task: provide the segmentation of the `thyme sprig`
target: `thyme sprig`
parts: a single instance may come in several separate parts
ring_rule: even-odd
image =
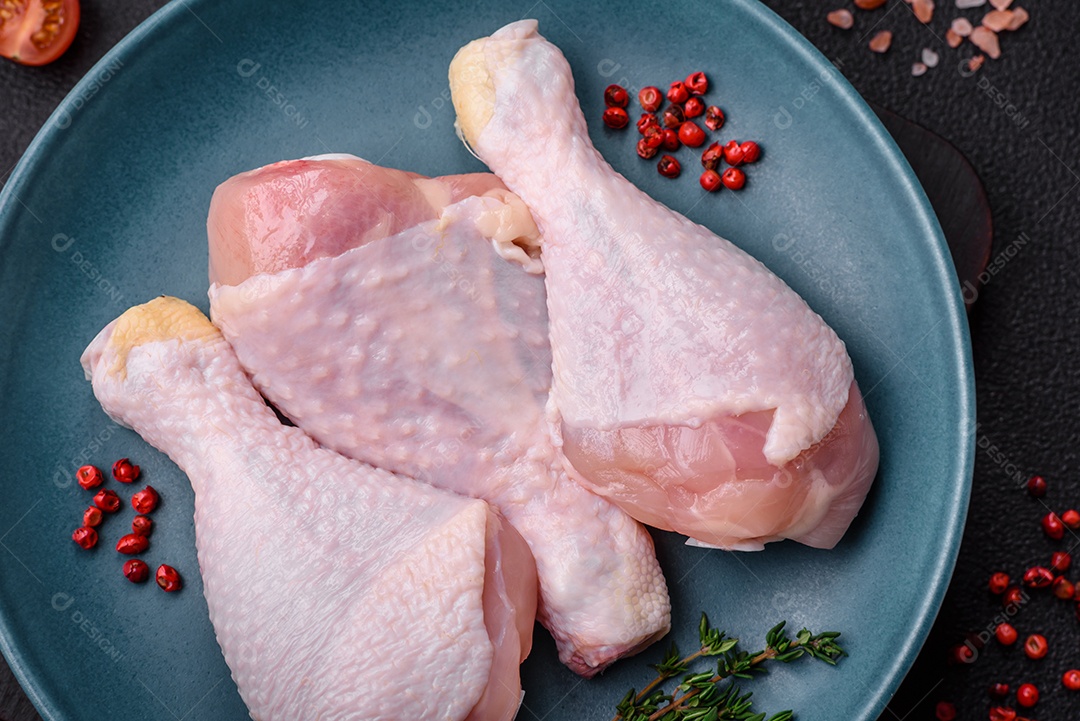
[[[699,626],[699,648],[683,658],[674,642],[659,663],[652,666],[658,675],[639,692],[632,689],[619,701],[613,721],[766,721],[766,714],[752,709],[752,692],[742,693],[734,679],[751,679],[754,673],[766,673],[765,663],[771,661],[790,663],[806,655],[833,665],[846,653],[837,641],[840,632],[812,633],[804,627],[792,639],[785,630],[786,620],[767,631],[764,648],[756,653],[738,650],[739,639],[727,637],[724,632],[710,626],[707,616],[703,612]],[[715,669],[690,672],[693,662],[702,658],[717,658]],[[794,717],[793,711],[786,710],[769,717],[768,721],[791,721]],[[665,682],[677,676],[684,678],[669,694],[662,689]]]

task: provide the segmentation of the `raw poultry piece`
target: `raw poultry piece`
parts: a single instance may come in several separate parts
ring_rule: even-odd
[[[538,34],[536,21],[519,21],[461,49],[450,66],[450,83],[461,135],[474,151],[530,208],[540,230],[554,361],[552,400],[564,456],[584,482],[648,524],[684,533],[703,544],[740,549],[759,549],[767,542],[788,537],[818,548],[836,545],[862,504],[876,471],[879,449],[843,343],[803,300],[760,263],[730,243],[653,200],[612,169],[591,144],[568,63],[558,49]]]
[[[106,413],[166,453],[187,473],[195,492],[195,523],[199,563],[211,620],[237,686],[253,717],[264,721],[308,719],[463,719],[505,721],[513,718],[520,702],[519,664],[530,651],[537,583],[530,553],[521,536],[486,503],[458,496],[352,461],[319,446],[300,430],[282,425],[251,384],[221,333],[195,307],[174,298],[162,297],[124,313],[102,331],[83,354],[83,366]]]
[[[537,232],[525,207],[489,174],[428,179],[347,156],[323,157],[276,164],[230,178],[214,192],[209,219],[212,316],[265,396],[317,441],[346,455],[494,503],[527,540],[536,559],[540,586],[539,618],[555,637],[561,660],[582,675],[591,676],[619,657],[633,652],[668,632],[671,608],[649,534],[623,511],[567,478],[551,444],[544,415],[551,375],[543,279],[500,257],[491,247],[533,269],[539,264],[529,254]]]

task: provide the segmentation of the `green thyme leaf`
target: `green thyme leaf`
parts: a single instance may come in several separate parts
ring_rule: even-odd
[[[658,676],[639,692],[634,689],[629,690],[616,705],[616,714],[612,721],[766,721],[766,713],[753,710],[752,692],[743,693],[733,682],[737,679],[750,679],[756,674],[767,674],[767,662],[792,663],[806,655],[833,665],[847,654],[837,641],[841,633],[830,631],[815,635],[804,627],[792,639],[786,632],[786,621],[782,621],[767,631],[765,648],[754,653],[738,650],[738,638],[727,638],[723,631],[713,628],[703,612],[698,628],[700,649],[683,658],[674,642],[658,664],[652,666]],[[691,663],[705,657],[716,657],[715,667],[691,673]],[[769,717],[767,721],[794,721],[793,711],[786,710]],[[683,677],[670,694],[662,689],[665,682],[677,676]]]

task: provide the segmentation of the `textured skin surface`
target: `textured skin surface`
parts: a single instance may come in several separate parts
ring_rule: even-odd
[[[500,212],[501,199],[470,196],[443,209],[440,218],[374,241],[362,221],[376,212],[362,205],[351,189],[352,173],[343,173],[340,192],[323,198],[337,208],[352,207],[356,219],[348,236],[334,240],[339,246],[358,245],[334,258],[320,258],[288,270],[254,276],[236,286],[214,284],[210,292],[212,315],[259,389],[290,419],[325,445],[351,457],[495,503],[528,542],[537,562],[541,593],[539,618],[556,639],[561,660],[582,675],[592,675],[619,657],[635,651],[666,633],[671,619],[667,588],[648,533],[620,509],[567,478],[547,434],[544,408],[552,378],[543,280],[500,258],[490,247],[485,219]],[[292,163],[294,185],[283,189],[286,163],[276,164],[267,181],[255,184],[256,170],[226,182],[215,195],[210,222],[210,246],[242,247],[258,219],[232,224],[245,235],[225,236],[214,213],[235,214],[246,198],[273,196],[278,207],[310,187],[313,160]],[[308,232],[295,217],[304,211],[302,202],[285,222],[272,224],[278,241],[282,224],[299,228],[293,243],[302,243]],[[320,190],[329,192],[332,167],[326,165]],[[398,170],[378,169],[367,174],[402,175]]]
[[[226,341],[193,306],[165,297],[128,311],[99,334],[82,358],[100,403],[111,416],[169,454],[189,475],[196,494],[195,518],[199,561],[211,620],[242,697],[255,719],[510,719],[516,712],[520,687],[516,665],[528,653],[536,582],[524,542],[485,505],[365,466],[318,446],[299,429],[282,426],[249,382]]]
[[[529,205],[542,233],[554,364],[553,403],[567,458],[592,488],[614,499],[643,521],[687,534],[710,545],[750,549],[787,536],[823,548],[834,546],[857,511],[877,469],[877,445],[842,341],[795,293],[751,256],[653,200],[615,172],[593,148],[576,98],[570,68],[560,51],[537,34],[535,21],[520,21],[462,49],[451,66],[451,85],[463,135],[481,159]],[[845,407],[855,426],[829,437],[828,462],[808,464],[806,455],[832,431]],[[770,499],[776,486],[791,493],[789,506],[775,523],[777,504]],[[728,515],[732,497],[741,498],[740,510]],[[626,500],[651,495],[638,504]]]

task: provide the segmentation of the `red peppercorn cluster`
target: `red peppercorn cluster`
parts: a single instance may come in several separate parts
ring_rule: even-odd
[[[645,87],[638,92],[638,101],[643,111],[635,126],[641,136],[636,145],[637,154],[646,161],[655,157],[662,151],[675,152],[681,147],[698,148],[706,144],[709,135],[694,119],[700,118],[709,131],[719,131],[724,125],[725,115],[719,107],[706,104],[703,98],[709,88],[709,80],[703,71],[690,74],[686,79],[671,83],[666,94],[654,86]],[[701,161],[704,169],[699,178],[700,186],[710,193],[725,187],[732,190],[744,188],[747,178],[742,166],[757,162],[761,155],[761,148],[756,142],[731,140],[724,144],[715,141],[702,152]],[[604,91],[605,107],[603,121],[607,127],[618,130],[626,128],[631,120],[628,113],[629,92],[619,85],[610,85]],[[682,169],[680,162],[669,153],[659,158],[657,169],[660,175],[669,178],[679,177]],[[726,163],[731,167],[721,170],[720,163]],[[665,96],[669,104],[661,111]]]
[[[1065,573],[1071,568],[1072,558],[1067,550],[1057,550],[1052,553],[1046,566],[1035,565],[1026,569],[1022,575],[1020,584],[1014,584],[1008,573],[998,571],[990,575],[987,588],[992,594],[1000,596],[1010,618],[1029,598],[1022,587],[1038,591],[1046,589],[1056,598],[1073,604],[1076,617],[1080,622],[1080,585],[1066,578]],[[1052,511],[1045,513],[1039,520],[1042,531],[1051,541],[1060,541],[1073,531],[1080,530],[1080,511],[1070,509],[1058,514]],[[989,696],[997,701],[990,707],[989,718],[993,721],[1028,721],[1007,704],[1011,686],[1003,682],[990,685]],[[960,664],[973,662],[976,657],[975,648],[982,649],[982,644],[988,637],[971,634],[967,642],[953,646],[950,652],[950,662]],[[1027,659],[1038,660],[1045,658],[1050,651],[1047,639],[1039,633],[1029,633],[1020,645]],[[1033,708],[1039,702],[1040,690],[1034,683],[1023,683],[1015,691],[1015,704],[1025,709]],[[1010,623],[1002,621],[993,628],[993,637],[1004,647],[1014,646],[1020,638],[1019,630]],[[1044,477],[1036,475],[1027,480],[1026,487],[1031,498],[1041,499],[1047,495],[1048,485]],[[1070,692],[1080,691],[1080,669],[1069,669],[1061,675],[1061,684]],[[939,701],[935,710],[938,721],[950,721],[957,718],[957,709],[950,701]]]
[[[149,538],[153,525],[148,515],[159,506],[160,496],[152,486],[148,485],[131,495],[130,503],[138,515],[131,521],[132,532],[121,537],[116,544],[116,552],[127,555],[139,555],[149,548]],[[76,544],[85,549],[90,549],[97,545],[99,538],[98,528],[104,523],[105,514],[116,514],[123,504],[115,490],[101,489],[93,496],[93,505],[84,510],[82,518],[83,525],[73,532],[72,537]],[[86,490],[92,490],[101,486],[105,481],[104,475],[100,469],[90,464],[77,469],[76,479],[80,487]],[[121,458],[112,465],[112,476],[117,482],[129,484],[137,480],[140,475],[140,467],[131,463],[129,459]],[[156,575],[157,584],[167,592],[178,591],[182,586],[180,575],[173,567],[163,564],[158,569]],[[133,583],[144,583],[149,577],[149,566],[140,559],[130,559],[123,564],[123,575]]]

